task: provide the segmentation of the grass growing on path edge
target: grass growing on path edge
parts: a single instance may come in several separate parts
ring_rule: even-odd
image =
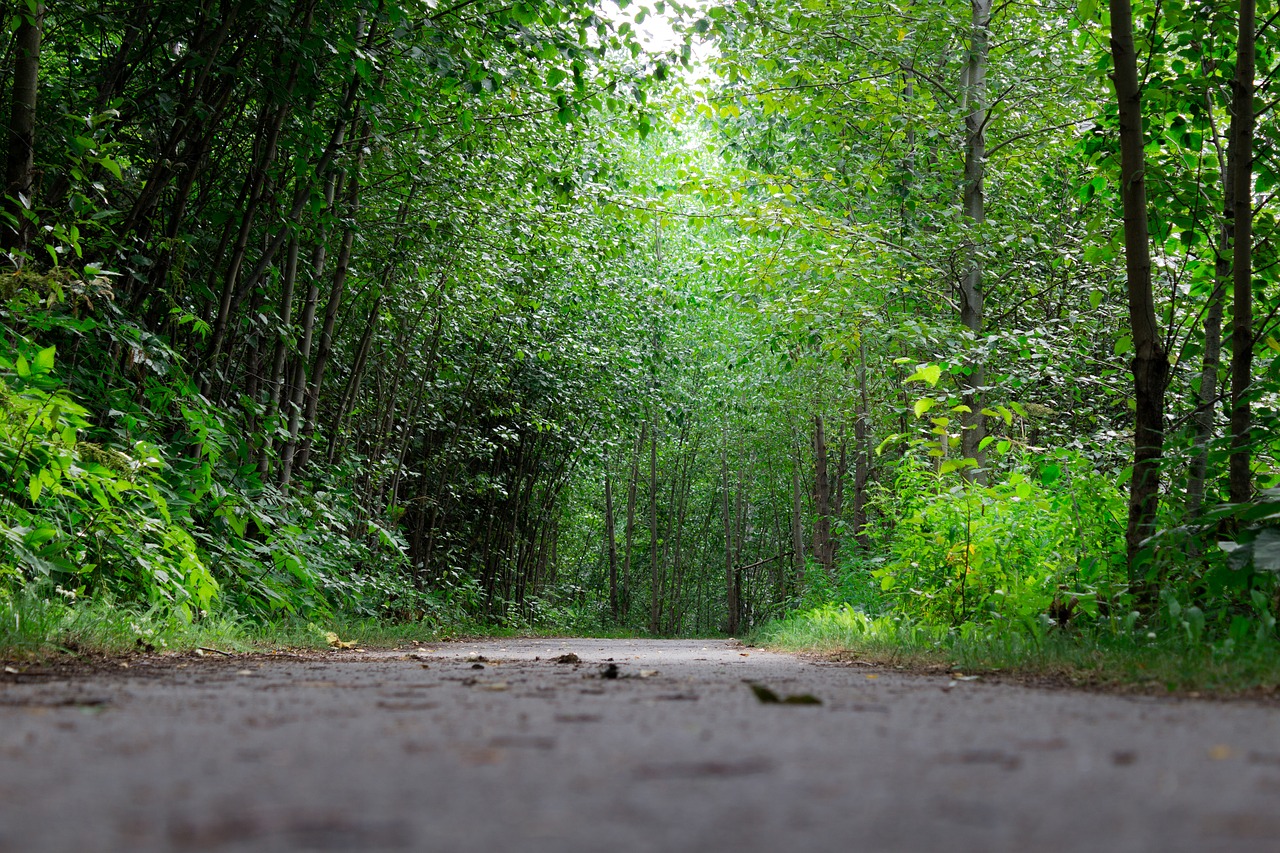
[[[635,632],[620,630],[568,630],[544,626],[488,625],[469,620],[402,622],[339,614],[314,619],[287,615],[265,622],[230,613],[212,613],[194,621],[169,605],[141,608],[105,600],[83,600],[47,594],[28,588],[8,597],[0,596],[0,660],[36,660],[68,653],[115,656],[158,651],[190,651],[203,648],[232,653],[249,653],[280,649],[321,650],[341,644],[341,648],[392,648],[414,643],[469,638],[581,636],[627,638],[638,636]]]
[[[1216,642],[1193,639],[1171,631],[1085,629],[1062,630],[1040,624],[1017,628],[967,625],[958,630],[917,625],[895,617],[869,617],[851,607],[832,605],[789,615],[786,619],[769,623],[752,634],[751,642],[778,650],[824,654],[840,660],[854,660],[917,671],[979,673],[1000,680],[1134,692],[1280,698],[1280,644],[1272,639],[1223,640]]]

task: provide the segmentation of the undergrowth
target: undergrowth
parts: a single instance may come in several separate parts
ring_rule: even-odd
[[[958,627],[929,626],[902,615],[871,617],[849,605],[831,604],[792,614],[762,627],[751,637],[752,641],[778,650],[833,653],[873,663],[907,668],[1028,677],[1084,686],[1134,686],[1171,692],[1272,692],[1280,689],[1280,644],[1269,632],[1208,642],[1163,619],[1142,621],[1135,612],[1113,622],[1064,629],[1044,622],[1037,627],[997,628],[967,623]]]

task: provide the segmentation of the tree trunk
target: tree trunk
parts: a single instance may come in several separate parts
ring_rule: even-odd
[[[1195,451],[1188,474],[1187,497],[1187,513],[1192,520],[1200,515],[1205,495],[1208,470],[1208,444],[1213,439],[1218,401],[1218,377],[1221,360],[1222,324],[1226,291],[1230,284],[1234,207],[1234,181],[1230,164],[1215,124],[1213,128],[1213,139],[1221,166],[1220,175],[1224,198],[1223,213],[1219,228],[1219,239],[1215,254],[1215,286],[1207,308],[1204,323],[1204,350],[1201,369],[1201,379],[1193,429]],[[1207,113],[1212,121],[1212,102]]]
[[[617,624],[619,615],[618,600],[618,559],[612,488],[612,480],[610,475],[606,470],[604,486],[606,541],[609,577],[609,600],[612,623]]]
[[[658,491],[657,468],[657,442],[658,432],[655,424],[651,430],[650,441],[649,492],[650,560],[651,576],[649,626],[650,633],[656,635],[660,629],[659,621],[661,612],[660,581],[660,558],[659,535],[657,519]]]
[[[1157,327],[1152,280],[1145,182],[1144,136],[1141,98],[1133,33],[1132,7],[1129,0],[1110,0],[1112,49],[1114,68],[1112,77],[1119,110],[1121,169],[1121,193],[1123,209],[1127,284],[1130,328],[1135,354],[1131,362],[1136,400],[1133,473],[1131,477],[1126,538],[1130,583],[1141,584],[1145,575],[1137,560],[1143,541],[1153,533],[1158,506],[1164,435],[1164,400],[1169,370],[1168,355]]]
[[[870,548],[867,511],[867,486],[870,474],[870,453],[868,429],[869,409],[866,370],[866,355],[865,344],[859,341],[860,358],[857,374],[859,397],[858,409],[855,424],[855,448],[853,514],[853,533],[855,540],[862,549]]]
[[[972,25],[966,74],[965,158],[963,212],[971,230],[980,229],[985,222],[985,132],[988,119],[987,71],[992,0],[972,0]],[[966,373],[960,381],[963,404],[969,411],[962,411],[961,449],[963,458],[976,460],[978,467],[962,469],[967,479],[984,482],[984,451],[979,448],[985,433],[983,387],[985,370],[981,354],[967,358]],[[960,285],[960,312],[962,324],[973,333],[976,345],[983,331],[984,307],[983,263],[976,236],[968,241],[968,267]]]
[[[734,567],[734,516],[731,510],[730,487],[727,440],[727,434],[722,441],[721,454],[722,505],[724,533],[724,552],[727,625],[726,630],[731,637],[738,633],[739,623],[739,605]]]
[[[833,575],[831,535],[831,491],[828,472],[828,457],[823,418],[821,414],[814,414],[814,450],[815,480],[814,491],[815,515],[813,541],[813,549],[815,557],[829,576]]]
[[[628,485],[626,514],[624,530],[624,557],[622,570],[620,606],[624,616],[630,611],[630,585],[637,500],[640,458],[647,436],[648,425],[643,423],[632,461]]]
[[[1253,496],[1251,469],[1250,431],[1251,416],[1249,394],[1251,381],[1253,342],[1252,317],[1252,140],[1255,120],[1253,105],[1255,65],[1255,0],[1240,0],[1239,9],[1236,73],[1232,84],[1234,105],[1229,158],[1234,179],[1234,206],[1233,281],[1231,450],[1229,461],[1229,496],[1233,503],[1247,503]]]
[[[5,213],[15,221],[0,223],[0,249],[10,254],[15,267],[21,268],[34,225],[27,217],[27,213],[33,206],[35,129],[41,43],[44,23],[45,4],[37,3],[34,13],[23,9],[14,38],[14,72],[5,175]]]
[[[805,555],[803,521],[803,496],[801,482],[801,460],[798,446],[797,445],[792,472],[792,498],[791,531],[793,554],[793,573],[795,592],[799,594],[803,586],[805,567]]]

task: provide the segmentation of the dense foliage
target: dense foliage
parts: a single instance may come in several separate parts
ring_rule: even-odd
[[[163,609],[182,618],[360,615],[433,624],[458,617],[520,625],[737,633],[797,609],[846,603],[870,619],[1032,634],[1086,624],[1126,632],[1165,625],[1215,640],[1272,639],[1280,540],[1276,531],[1278,353],[1276,10],[1272,4],[1006,2],[733,1],[697,7],[405,0],[323,0],[50,4],[21,0],[6,7],[4,103],[10,105],[0,318],[0,595],[76,598]],[[1119,145],[1140,102],[1148,277],[1135,277],[1131,163]],[[1136,96],[1108,82],[1123,55],[1123,5],[1142,61]],[[643,31],[650,18],[664,21],[661,51]]]

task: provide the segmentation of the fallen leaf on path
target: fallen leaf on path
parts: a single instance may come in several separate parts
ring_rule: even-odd
[[[340,649],[350,649],[355,648],[356,642],[350,642],[342,641],[337,633],[332,631],[325,632],[326,641],[331,648]]]
[[[479,685],[479,689],[497,692],[509,690],[509,685],[505,682],[493,682]]]
[[[782,702],[780,696],[769,688],[763,685],[751,682],[747,682],[753,693],[760,702],[770,704]]]
[[[816,705],[821,705],[823,701],[811,694],[801,694],[789,695],[784,698],[765,685],[750,681],[746,682],[758,700],[765,704]]]
[[[1226,760],[1232,758],[1234,754],[1234,750],[1229,745],[1223,744],[1217,744],[1209,749],[1209,756],[1212,760],[1219,761]]]
[[[554,659],[554,662],[558,664],[573,664],[582,662],[579,656],[574,653],[566,653]]]
[[[647,678],[655,676],[659,674],[659,670],[640,670],[638,674],[640,678]]]

